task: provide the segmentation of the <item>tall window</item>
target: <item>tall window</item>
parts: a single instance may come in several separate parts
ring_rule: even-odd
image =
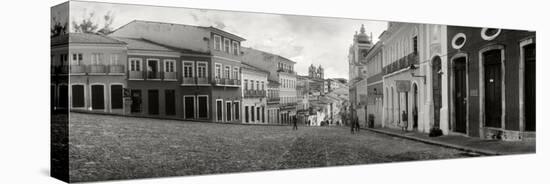
[[[183,67],[183,77],[186,78],[192,78],[193,76],[193,62],[189,62],[190,61],[186,62],[183,62],[184,66]]]
[[[418,41],[417,36],[414,36],[413,39],[413,53],[416,54],[418,53]]]
[[[260,81],[256,81],[256,89],[259,90],[260,89],[259,82]]]
[[[165,66],[164,71],[167,72],[175,72],[175,61],[173,60],[164,60],[165,64]]]
[[[240,108],[241,110],[240,105],[240,103],[238,102],[233,102],[235,115],[234,119],[237,120],[241,119],[240,118]]]
[[[251,90],[254,90],[254,80],[250,80],[251,84]]]
[[[246,79],[244,79],[244,82],[243,86],[244,90],[248,90],[248,80]]]
[[[233,78],[235,79],[239,79],[239,68],[238,67],[234,67],[233,70]]]
[[[110,57],[110,65],[118,65],[119,55],[120,54],[111,54]]]
[[[263,92],[264,88],[264,81],[262,81],[261,84],[261,89]]]
[[[230,74],[230,68],[232,67],[228,66],[225,66],[224,71],[224,78],[229,79],[230,79],[231,75]]]
[[[220,73],[222,73],[221,64],[217,63],[215,65],[215,78],[221,78],[222,74]]]
[[[103,54],[101,53],[92,53],[91,58],[91,64],[94,65],[98,65],[103,64]]]
[[[239,43],[235,41],[233,41],[233,54],[238,56],[239,54]]]
[[[214,40],[215,50],[216,50],[220,51],[222,47],[221,36],[217,35],[214,35]]]
[[[231,44],[229,39],[225,38],[224,41],[224,50],[226,53],[230,53],[231,49],[231,45],[229,44]]]
[[[71,63],[73,65],[81,65],[82,63],[83,58],[83,54],[81,53],[74,53],[72,54]]]
[[[141,63],[141,59],[137,59],[133,58],[135,59],[130,59],[130,71],[142,71]]]
[[[207,76],[207,63],[203,62],[197,62],[197,77],[200,78],[206,78]]]

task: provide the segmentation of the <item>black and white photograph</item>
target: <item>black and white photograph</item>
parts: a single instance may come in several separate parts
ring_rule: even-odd
[[[536,153],[536,31],[528,30],[387,21],[257,13],[202,9],[79,1],[70,1],[51,8],[51,152],[52,176],[68,182],[80,182],[292,169],[523,154]]]

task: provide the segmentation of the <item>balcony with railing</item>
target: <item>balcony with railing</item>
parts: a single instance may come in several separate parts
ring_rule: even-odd
[[[236,79],[218,78],[214,78],[216,79],[213,79],[212,83],[217,86],[234,87],[240,87],[241,83],[240,80]]]
[[[283,72],[291,74],[296,74],[296,72],[292,70],[280,68],[276,71],[279,72]]]
[[[143,73],[145,72],[141,71],[130,71],[129,70],[128,75],[129,80],[142,80],[144,79],[144,75]]]
[[[210,85],[207,78],[201,77],[184,77],[183,76],[181,85],[183,86],[187,86],[204,85]]]
[[[105,75],[106,73],[106,69],[105,65],[90,65],[89,68],[89,74],[92,75]]]
[[[278,97],[268,97],[267,99],[267,103],[270,104],[279,104],[280,102],[280,98]]]
[[[383,69],[384,74],[389,74],[400,70],[408,67],[411,65],[415,64],[419,64],[419,58],[417,53],[410,53],[410,54],[397,60],[386,66]]]
[[[266,97],[266,91],[264,90],[243,90],[244,97],[247,98],[261,98]]]
[[[149,80],[161,80],[161,72],[155,71],[147,71],[146,79],[147,78]]]
[[[110,65],[108,66],[109,70],[109,75],[124,75],[125,73],[125,69],[124,65]]]
[[[86,72],[86,66],[84,65],[71,65],[70,68],[70,73],[73,74],[85,74]]]
[[[163,79],[167,81],[176,81],[177,79],[177,72],[163,72]]]

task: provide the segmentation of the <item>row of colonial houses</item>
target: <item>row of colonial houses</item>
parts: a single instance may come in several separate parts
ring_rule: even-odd
[[[59,69],[64,69],[69,81],[52,82],[52,109],[67,108],[73,111],[90,111],[151,117],[168,117],[178,119],[202,121],[241,123],[289,123],[296,113],[296,97],[295,86],[296,76],[293,70],[294,62],[281,56],[241,46],[244,38],[217,28],[135,20],[115,30],[108,35],[81,33],[70,33],[52,39],[52,75],[59,75]]]
[[[350,49],[350,74],[354,83],[350,87],[350,97],[353,92],[353,106],[358,112],[365,111],[359,119],[367,123],[367,113],[376,117],[375,125],[380,127],[401,128],[404,115],[408,117],[407,129],[427,133],[433,136],[454,134],[491,139],[518,140],[535,137],[536,113],[536,85],[535,54],[536,34],[532,31],[423,24],[389,22],[387,30],[380,35],[378,42],[372,43],[370,38],[364,34],[364,29],[354,37],[354,43]]]

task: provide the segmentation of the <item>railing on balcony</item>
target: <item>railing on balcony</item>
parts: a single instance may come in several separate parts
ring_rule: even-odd
[[[270,104],[276,104],[280,102],[280,98],[276,97],[271,97],[267,98],[267,103]]]
[[[217,78],[216,78],[214,79],[213,79],[212,83],[219,86],[236,87],[240,87],[241,83],[240,80],[236,79]]]
[[[259,98],[266,97],[266,91],[264,90],[244,90],[243,93],[244,93],[244,97],[247,98]]]
[[[160,80],[161,78],[161,72],[155,71],[148,71],[147,74],[147,79],[152,80]]]
[[[388,65],[383,68],[384,75],[385,74],[389,74],[400,70],[404,68],[406,68],[413,64],[419,64],[419,60],[418,55],[417,53],[412,53],[408,55],[399,59]]]
[[[189,77],[183,77],[182,80],[182,85],[193,85],[197,84],[195,82],[195,78]]]
[[[73,74],[85,74],[86,72],[86,66],[84,65],[71,65],[70,68],[70,73]]]
[[[124,65],[109,65],[109,74],[111,75],[115,75],[120,74],[118,75],[123,75],[125,74],[125,70]]]
[[[142,80],[144,79],[144,75],[143,73],[145,72],[141,71],[129,71],[128,78],[131,80]]]
[[[196,78],[196,81],[197,85],[205,85],[209,84],[208,81],[208,79],[204,77],[198,77],[200,78]]]
[[[177,73],[175,72],[163,72],[163,79],[166,80],[170,80],[174,81],[177,80]]]
[[[105,74],[106,72],[105,65],[90,65],[89,68],[89,74]]]

